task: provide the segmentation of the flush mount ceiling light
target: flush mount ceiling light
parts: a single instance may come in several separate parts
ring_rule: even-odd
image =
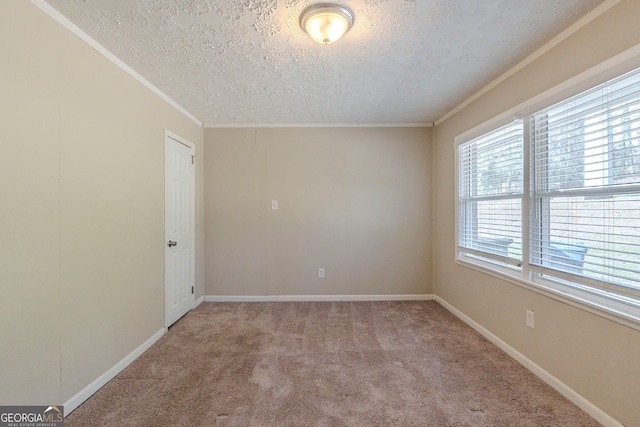
[[[320,3],[309,7],[302,12],[300,19],[300,25],[309,35],[312,39],[322,44],[330,44],[341,38],[349,29],[353,22],[353,13],[345,7],[336,4]]]

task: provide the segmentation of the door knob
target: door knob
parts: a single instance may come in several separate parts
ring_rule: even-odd
[[[171,247],[176,246],[177,244],[177,242],[175,241],[170,240],[168,243],[168,246]]]

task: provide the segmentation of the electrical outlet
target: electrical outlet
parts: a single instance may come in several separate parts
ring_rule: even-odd
[[[325,269],[323,268],[319,268],[318,271],[318,278],[322,278],[321,279],[325,278]]]
[[[531,327],[529,328],[535,329],[535,325],[534,312],[530,310],[526,310],[526,326]]]
[[[278,200],[272,200],[271,202],[271,206],[272,210],[277,210],[279,209],[279,205]]]

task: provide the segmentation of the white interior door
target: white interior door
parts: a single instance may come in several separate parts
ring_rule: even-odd
[[[166,149],[165,196],[165,291],[166,327],[170,326],[179,319],[192,308],[194,303],[195,241],[194,227],[195,223],[195,193],[194,189],[195,179],[195,151],[193,145],[174,136],[167,134],[165,140]]]

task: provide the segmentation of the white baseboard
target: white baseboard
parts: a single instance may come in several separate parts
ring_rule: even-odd
[[[79,392],[64,403],[64,407],[65,417],[69,414],[95,393],[129,365],[156,342],[166,333],[166,329],[164,327],[156,333],[123,359]]]
[[[505,352],[545,382],[587,413],[597,421],[606,427],[623,427],[623,424],[619,422],[555,377],[502,340],[485,328],[470,318],[438,296],[435,296],[435,300],[448,310]]]
[[[193,307],[194,308],[198,307],[203,301],[204,303],[205,298],[206,297],[202,296],[196,300],[195,301]]]
[[[435,296],[432,294],[394,294],[390,295],[277,295],[255,296],[207,295],[203,298],[205,302],[303,302],[307,301],[318,302],[351,301],[416,301],[433,300]]]

